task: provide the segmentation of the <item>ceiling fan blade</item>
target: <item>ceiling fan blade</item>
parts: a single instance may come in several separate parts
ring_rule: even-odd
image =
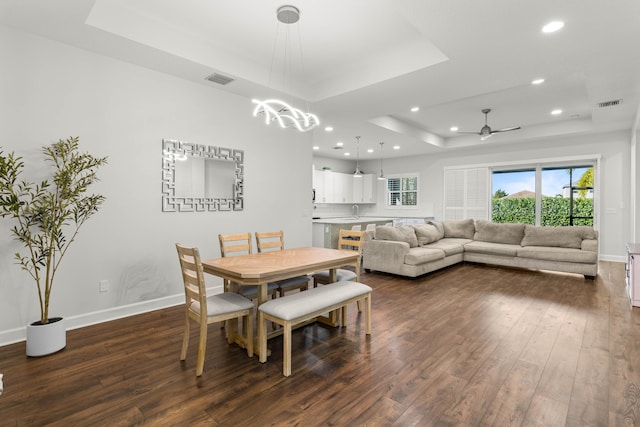
[[[468,132],[460,131],[456,131],[456,133],[461,134],[469,134],[480,135],[480,133],[478,132]]]
[[[500,129],[491,131],[492,135],[494,133],[502,132],[505,132],[510,131],[522,129],[519,126],[517,127],[513,127]]]
[[[481,136],[480,140],[483,141],[491,137],[493,133],[492,133],[490,134],[489,134]]]

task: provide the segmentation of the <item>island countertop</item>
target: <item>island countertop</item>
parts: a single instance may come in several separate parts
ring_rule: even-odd
[[[392,222],[396,217],[371,217],[363,216],[357,217],[353,216],[351,217],[317,218],[313,218],[313,224],[360,224],[372,222]]]

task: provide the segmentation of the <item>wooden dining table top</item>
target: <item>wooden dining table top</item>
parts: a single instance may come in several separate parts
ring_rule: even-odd
[[[296,276],[328,269],[334,269],[347,265],[355,265],[358,260],[359,254],[354,251],[314,247],[302,247],[282,250],[202,260],[204,272],[224,278],[242,284],[263,284]]]

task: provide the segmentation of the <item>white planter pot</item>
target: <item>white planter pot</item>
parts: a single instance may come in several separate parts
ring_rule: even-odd
[[[35,322],[27,326],[26,333],[26,355],[32,357],[37,357],[51,354],[63,349],[66,345],[66,330],[63,318],[49,318],[49,323],[45,324],[40,324],[40,322]]]

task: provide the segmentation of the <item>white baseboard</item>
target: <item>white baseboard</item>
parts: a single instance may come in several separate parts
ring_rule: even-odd
[[[65,317],[65,322],[67,330],[71,330],[96,324],[161,309],[184,304],[184,294],[179,294],[146,301],[140,302],[79,315],[75,316]],[[0,346],[8,345],[26,340],[26,326],[22,327],[3,331],[0,331]],[[208,295],[211,295],[222,292],[222,285],[207,289]]]
[[[599,260],[603,261],[620,262],[624,263],[627,261],[625,256],[607,255],[600,255]]]

